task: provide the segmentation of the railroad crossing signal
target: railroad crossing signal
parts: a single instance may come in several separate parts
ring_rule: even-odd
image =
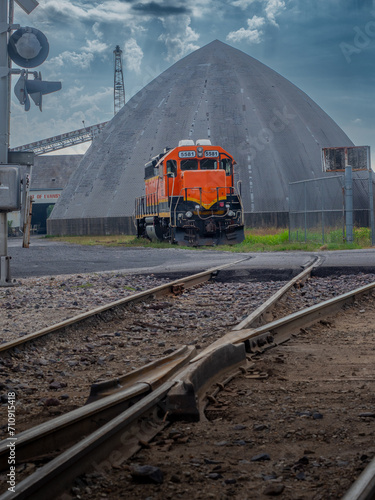
[[[49,51],[49,45],[46,37],[39,29],[28,27],[18,29],[10,36],[8,46],[8,55],[17,65],[26,68],[33,68],[43,63],[47,58]],[[15,86],[14,91],[21,105],[24,105],[25,112],[30,109],[29,95],[42,112],[42,96],[57,91],[61,89],[61,82],[52,82],[42,81],[42,77],[40,72],[32,72],[24,69],[16,72],[21,75]],[[35,0],[29,0],[24,3],[30,8]],[[33,75],[35,79],[29,79],[29,75]]]
[[[15,0],[18,5],[28,14],[38,6],[40,4],[35,0]]]

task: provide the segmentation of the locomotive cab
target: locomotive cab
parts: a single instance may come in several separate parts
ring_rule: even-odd
[[[196,246],[200,245],[229,244],[237,243],[243,240],[243,213],[240,195],[234,187],[233,168],[235,162],[232,156],[220,147],[211,145],[208,139],[195,142],[188,140],[180,142],[178,147],[164,152],[151,160],[145,167],[145,196],[136,199],[135,215],[137,224],[137,235],[160,240],[168,240],[173,243]]]

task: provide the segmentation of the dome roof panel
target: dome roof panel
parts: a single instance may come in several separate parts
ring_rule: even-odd
[[[135,197],[144,194],[144,164],[167,147],[175,147],[181,139],[210,139],[213,144],[221,145],[235,157],[237,164],[237,179],[241,181],[245,208],[247,212],[287,211],[288,183],[321,176],[321,151],[323,147],[353,145],[349,138],[327,114],[301,90],[273,70],[246,54],[217,40],[178,61],[135,95],[109,123],[88,150],[54,208],[51,219],[72,219],[90,217],[119,217],[133,215]]]

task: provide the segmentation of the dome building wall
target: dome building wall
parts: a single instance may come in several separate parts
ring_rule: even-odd
[[[313,101],[303,92],[276,72],[244,53],[216,40],[177,62],[139,92],[122,108],[93,142],[60,197],[47,223],[48,234],[114,234],[135,232],[132,220],[135,197],[144,194],[144,164],[167,147],[176,147],[180,139],[193,139],[210,138],[212,143],[222,146],[236,158],[236,180],[240,181],[247,225],[272,224],[287,225],[289,182],[322,177],[321,148],[354,145],[341,128]]]

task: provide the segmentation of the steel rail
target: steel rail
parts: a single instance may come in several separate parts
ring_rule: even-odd
[[[144,396],[157,388],[187,364],[196,353],[195,347],[189,346],[184,346],[173,354],[151,363],[114,381],[116,383],[106,384],[95,384],[87,404],[16,435],[16,441],[17,453],[15,459],[17,464],[29,461],[33,459],[55,454],[57,450],[65,449],[78,441],[81,437],[94,431]],[[2,440],[0,444],[0,470],[5,470],[8,466],[9,449],[7,440]],[[103,385],[108,395],[104,397],[102,392],[101,399],[95,397],[99,388]]]
[[[358,479],[354,482],[346,494],[342,498],[342,500],[373,500],[375,497],[375,458],[370,463],[360,475]]]
[[[256,328],[237,330],[233,330],[216,341],[204,350],[189,363],[193,363],[213,351],[226,344],[238,344],[242,342],[247,342],[250,349],[259,346],[259,343],[265,345],[268,343],[274,345],[278,345],[289,340],[292,335],[298,333],[301,328],[307,327],[341,308],[346,304],[352,303],[358,298],[375,290],[375,282],[374,282],[323,302],[301,310]],[[270,340],[262,342],[267,336]]]
[[[240,330],[248,326],[251,326],[262,321],[262,320],[267,313],[274,308],[275,305],[295,284],[304,282],[311,274],[312,270],[320,264],[320,258],[316,257],[313,261],[306,264],[304,270],[292,279],[254,311],[243,320],[240,324],[233,328],[233,330]],[[119,379],[115,379],[92,385],[91,392],[88,402],[92,401],[109,393],[113,393],[115,385],[119,385]],[[127,379],[130,375],[125,375]],[[199,359],[202,357],[200,356],[195,359]],[[141,370],[137,370],[137,373]]]
[[[246,363],[246,354],[244,345],[234,346],[223,346],[219,354],[215,353],[214,360],[209,356],[194,367],[183,367],[174,375],[151,393],[147,395],[138,402],[65,451],[22,481],[18,483],[15,492],[6,492],[0,498],[2,500],[14,499],[43,500],[55,500],[77,476],[90,470],[94,469],[100,472],[115,465],[119,466],[142,446],[141,442],[150,440],[163,428],[169,424],[168,413],[180,410],[174,407],[180,403],[180,389],[192,384],[194,392],[192,406],[196,409],[196,398],[201,399],[202,393],[208,384],[212,384],[219,374],[223,374]],[[177,392],[171,392],[176,386]]]
[[[195,387],[198,392],[206,387],[207,379],[215,377],[216,372],[223,372],[224,359],[227,364],[226,369],[231,367],[231,353],[237,353],[233,366],[239,366],[247,343],[249,347],[265,334],[278,336],[277,342],[272,342],[274,346],[286,341],[301,328],[312,324],[346,304],[374,290],[375,282],[342,295],[254,329],[247,329],[230,332],[220,344],[216,343],[215,349],[206,350],[190,362],[190,367],[175,375],[152,393],[84,439],[37,471],[19,484],[16,493],[8,492],[1,496],[1,500],[28,498],[28,499],[55,498],[71,480],[91,467],[98,469],[97,462],[110,454],[110,460],[114,460],[113,450],[118,449],[121,443],[126,445],[128,451],[120,450],[120,463],[131,455],[139,446],[139,428],[134,423],[135,419],[140,418],[140,428],[151,418],[154,423],[149,435],[154,435],[165,425],[166,414],[163,419],[157,416],[160,405],[165,412],[164,401],[169,400],[171,410],[176,409],[184,395],[181,391],[186,389],[187,399],[196,401]],[[132,446],[128,443],[133,436]],[[148,411],[152,416],[147,415]]]
[[[324,318],[342,308],[344,305],[353,303],[357,299],[375,290],[375,282],[374,282],[323,302],[296,312],[257,328],[253,331],[249,330],[243,330],[236,333],[240,335],[237,339],[233,339],[235,343],[246,341],[255,341],[255,337],[270,334],[276,337],[274,341],[276,345],[286,342],[294,334],[298,333],[301,328],[305,328]]]
[[[59,450],[63,449],[75,442],[82,436],[94,431],[121,411],[156,388],[184,366],[194,356],[192,348],[185,347],[168,357],[150,364],[123,377],[93,385],[87,403],[92,403],[23,432],[17,436],[17,463],[30,461],[34,458],[51,457]],[[216,355],[216,363],[208,362],[208,367],[201,368],[202,373],[196,378],[194,392],[201,392],[202,388],[212,376],[212,370],[218,375],[227,361],[225,355],[223,359]],[[316,260],[264,304],[264,306],[256,311],[259,315],[274,306],[275,302],[291,288],[294,284],[307,278],[316,264]],[[4,441],[0,446],[0,470],[6,467],[8,449]],[[189,278],[196,284],[197,280],[208,279],[212,276],[204,272]],[[195,372],[190,368],[182,372],[182,379],[187,377],[190,372]],[[181,286],[181,280],[184,286],[187,280],[183,279],[168,285],[173,285]],[[247,318],[248,322],[254,319],[254,314]],[[194,406],[190,413],[199,412]],[[144,292],[135,297],[136,301],[139,296],[144,297]],[[237,364],[243,362],[241,354]],[[172,395],[169,399],[173,402],[176,397]],[[229,362],[229,366],[234,365],[234,360]],[[207,272],[218,272],[216,268]],[[177,378],[174,383],[182,382]],[[187,409],[185,404],[184,410],[186,414]],[[166,286],[161,286],[163,292]],[[235,357],[232,351],[230,356]],[[104,309],[99,307],[100,312]]]
[[[311,274],[312,270],[320,265],[321,261],[320,257],[316,257],[313,262],[308,264],[303,271],[293,278],[278,291],[236,326],[231,330],[237,331],[264,323],[263,319],[266,313],[273,309],[276,303],[294,286],[298,283],[303,283]]]
[[[10,341],[0,345],[0,354],[27,343],[36,339],[54,332],[57,332],[87,319],[101,314],[112,309],[151,298],[154,298],[173,293],[185,288],[190,288],[198,284],[208,281],[221,270],[249,259],[247,256],[246,258],[235,261],[180,279],[174,281],[118,300],[90,310],[38,331],[24,336],[16,340]]]
[[[153,392],[116,417],[45,465],[16,485],[15,492],[8,491],[1,495],[0,500],[26,500],[55,500],[73,479],[84,472],[90,467],[100,471],[105,469],[108,464],[111,468],[114,462],[120,464],[140,448],[139,440],[150,439],[168,424],[157,415],[159,405],[173,386],[175,382],[171,381],[165,383]],[[109,461],[105,460],[110,454]]]

